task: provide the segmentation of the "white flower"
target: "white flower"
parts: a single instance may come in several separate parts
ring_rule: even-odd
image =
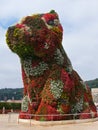
[[[25,33],[29,34],[31,36],[32,35],[32,31],[30,27],[25,24],[22,24],[22,26],[19,30],[22,34]]]
[[[73,106],[71,112],[74,113],[78,113],[82,111],[83,109],[83,98],[81,98],[79,102],[78,102],[74,105]]]
[[[22,64],[25,72],[28,77],[31,75],[32,76],[38,76],[43,74],[45,70],[49,69],[48,66],[49,65],[44,62],[43,61],[38,64],[37,66],[33,67],[32,66],[32,60],[31,59],[27,59],[27,60],[22,61]]]
[[[52,80],[51,83],[50,88],[51,86],[51,91],[53,95],[56,99],[59,99],[60,98],[63,91],[63,82],[60,80]]]
[[[59,20],[58,19],[54,19],[54,23],[56,26],[60,24]]]
[[[48,29],[51,29],[53,27],[49,25],[48,25],[44,17],[40,18],[43,20]]]
[[[62,65],[63,65],[64,61],[64,58],[60,50],[61,49],[58,49],[55,51],[54,58],[56,60],[57,64]]]
[[[80,82],[84,87],[87,91],[88,90],[85,82],[81,80]]]
[[[28,110],[28,105],[30,101],[29,97],[27,95],[23,98],[21,108],[23,112],[27,112]]]
[[[49,44],[47,43],[46,42],[44,48],[47,49],[49,49]]]

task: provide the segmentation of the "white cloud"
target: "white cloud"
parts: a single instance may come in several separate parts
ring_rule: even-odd
[[[69,57],[70,57],[74,67],[79,73],[80,74],[82,75],[83,79],[92,79],[98,77],[97,70],[98,63],[97,59],[98,51],[97,52],[98,44],[98,19],[97,21],[95,17],[95,20],[88,21],[88,23],[87,24],[87,19],[86,21],[85,19],[86,23],[79,26],[77,24],[77,26],[75,25],[74,29],[70,30],[72,31],[66,32],[65,30],[64,39],[64,44],[65,42],[64,47],[66,48],[69,55]]]
[[[0,29],[0,45],[4,40],[5,28],[4,30],[1,26]]]
[[[25,15],[24,16],[32,13],[36,13],[41,12],[41,13],[49,11],[52,9],[54,9],[61,10],[58,8],[62,5],[64,5],[66,0],[59,1],[55,0],[54,1],[48,0],[47,1],[43,0],[37,0],[35,1],[31,0],[27,0],[23,1],[25,0],[18,1],[16,0],[12,1],[14,0],[9,0],[9,2],[6,1],[8,0],[4,0],[3,4],[0,5],[0,11],[1,9],[0,14],[1,18],[5,16],[7,17],[11,16],[15,16],[15,14],[17,18],[18,17]]]
[[[10,51],[5,41],[5,36],[6,30],[1,27],[0,28],[0,88],[11,87],[11,88],[16,87],[22,87],[21,71],[19,59],[17,56]]]
[[[5,42],[1,43],[4,44],[0,46],[0,88],[11,87],[11,88],[16,87],[22,87],[21,71],[21,67],[20,62],[18,57],[10,51]]]
[[[97,7],[98,5],[98,1],[96,0],[91,1],[93,0],[81,0],[83,1],[79,0],[73,0],[75,1],[69,0],[72,2],[68,2],[67,6],[65,3],[65,11],[62,13],[65,14],[67,19],[71,22],[74,22],[74,24],[80,22],[80,20],[84,19],[85,17],[87,19],[95,17],[98,15],[98,11]]]

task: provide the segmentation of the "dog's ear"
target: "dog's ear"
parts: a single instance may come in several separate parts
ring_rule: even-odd
[[[56,13],[55,10],[52,10],[48,13]]]
[[[58,18],[58,13],[54,10],[52,10],[48,13],[53,14],[55,14]]]

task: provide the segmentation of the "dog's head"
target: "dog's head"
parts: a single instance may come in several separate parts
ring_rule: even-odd
[[[38,14],[30,16],[28,16],[22,19],[21,22],[13,26],[9,27],[7,32],[6,35],[6,40],[9,47],[13,52],[19,55],[19,57],[24,58],[28,56],[35,56],[33,55],[40,57],[46,56],[50,54],[51,55],[53,54],[56,48],[60,46],[62,39],[63,30],[59,20],[58,15],[55,11],[51,11],[48,13],[42,14]]]

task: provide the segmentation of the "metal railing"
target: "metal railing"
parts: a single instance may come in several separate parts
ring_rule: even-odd
[[[48,115],[50,114],[46,115],[42,115],[30,114],[23,114],[21,113],[20,115],[24,115],[29,117],[29,119],[23,119],[19,118],[19,114],[20,113],[15,113],[11,112],[7,114],[9,115],[8,118],[8,122],[9,122],[13,119],[13,115],[16,114],[17,114],[17,120],[16,118],[18,125],[21,121],[22,120],[27,120],[29,123],[31,127],[32,122],[37,120],[35,119],[38,118],[45,117],[45,119],[49,117],[50,117],[49,120],[42,120],[44,121],[40,120],[43,122],[43,121],[48,122],[53,121],[57,122],[55,121],[68,121],[73,120],[73,121],[78,120],[82,120],[85,119],[83,120],[89,119],[93,119],[91,120],[95,119],[95,117],[92,115],[97,114],[98,116],[98,113],[93,113],[95,112],[91,113],[82,113],[83,114],[82,115],[86,116],[84,115],[89,115],[89,117],[83,118],[84,119],[80,118],[82,119],[78,118],[81,114],[81,113],[70,114],[52,114]],[[60,117],[62,118],[63,117],[69,117],[70,115],[71,119],[66,119],[66,118],[61,120]],[[55,117],[59,118],[57,119],[59,120],[54,120]],[[98,118],[96,118],[97,120],[98,120]],[[38,121],[40,121],[39,119]]]

